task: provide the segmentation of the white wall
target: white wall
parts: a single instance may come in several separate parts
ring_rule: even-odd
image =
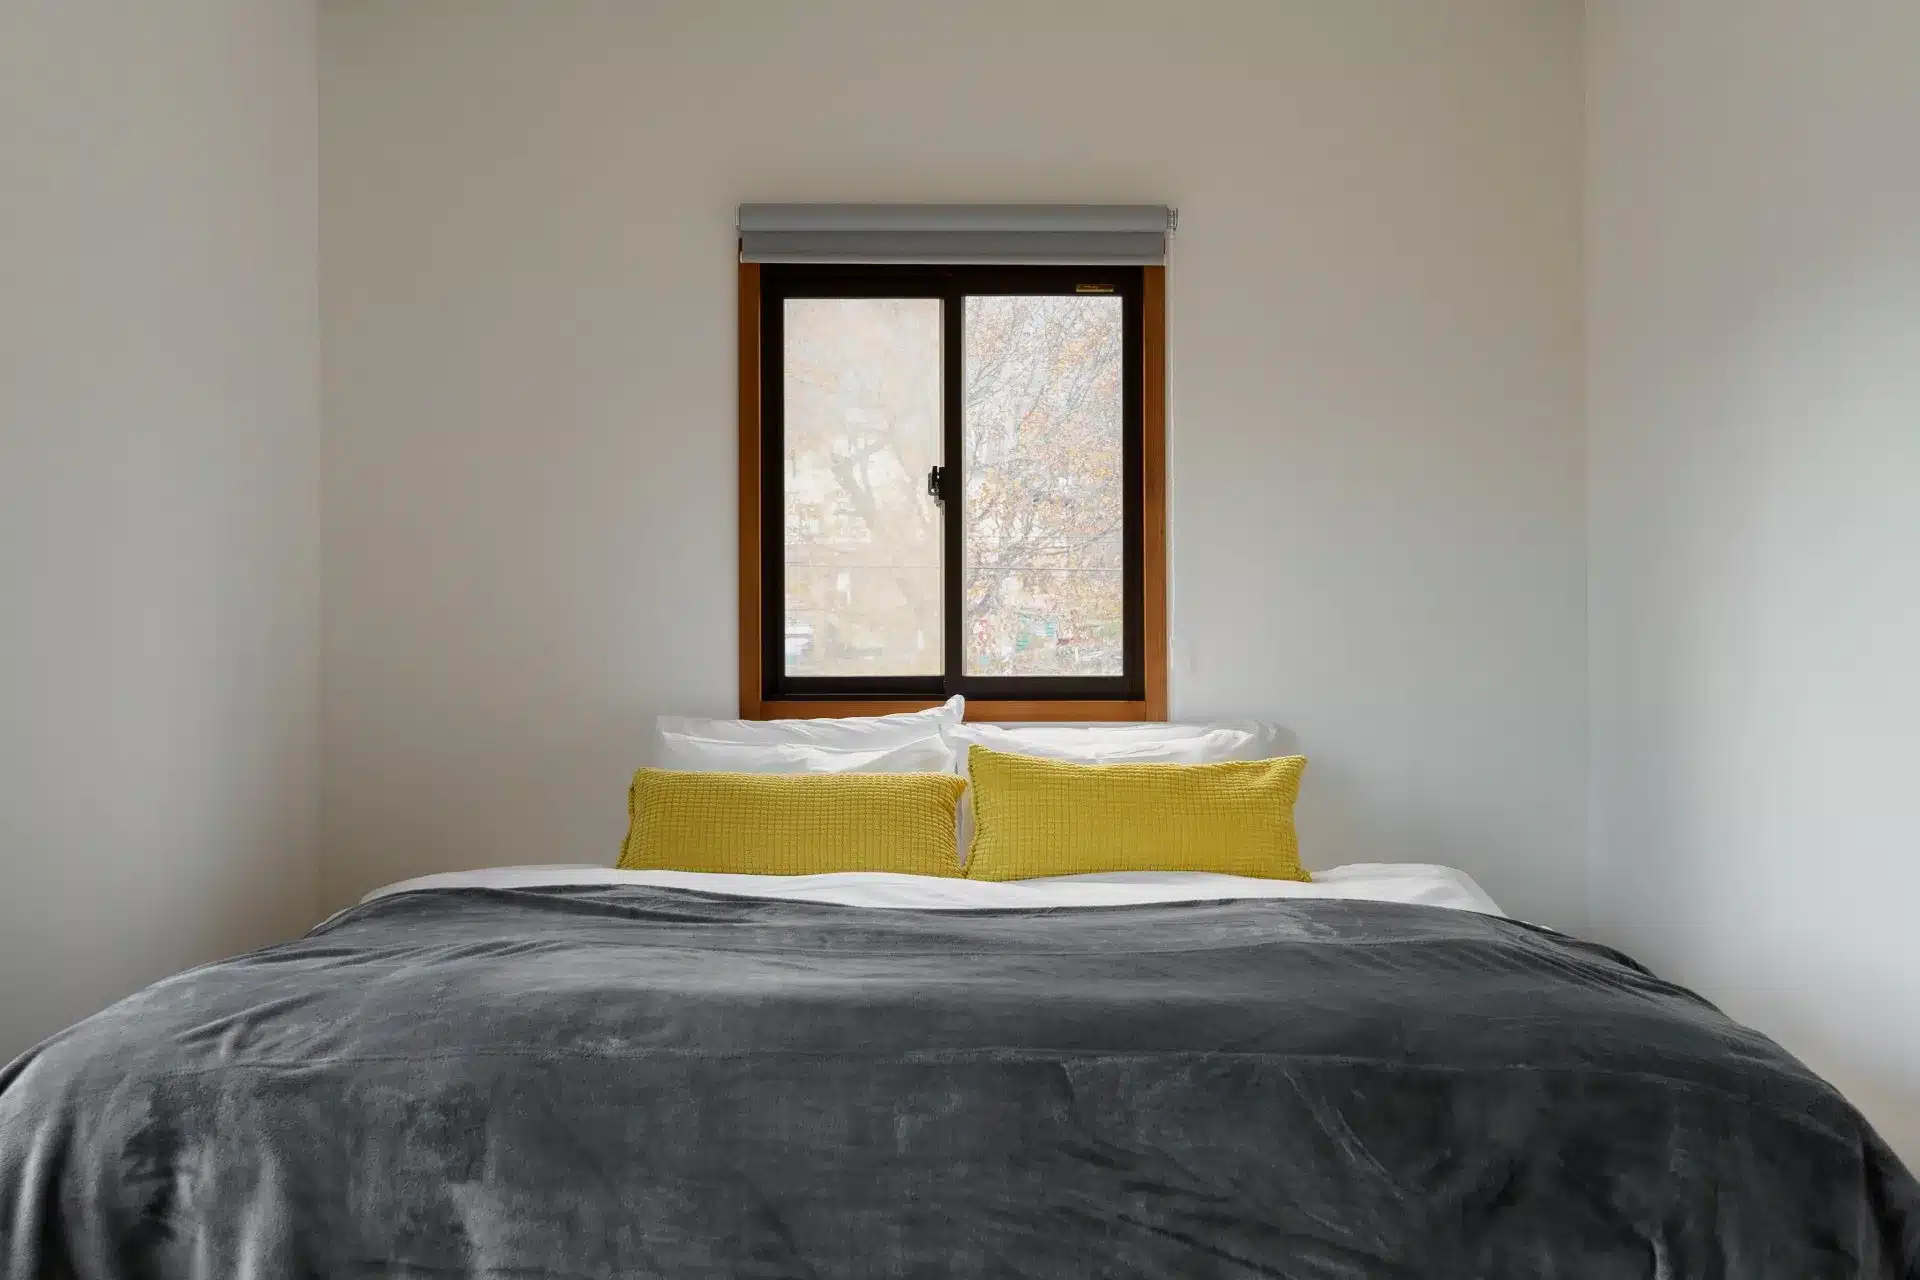
[[[742,200],[1171,201],[1183,212],[1170,279],[1174,713],[1256,715],[1283,721],[1313,757],[1302,820],[1312,862],[1418,858],[1466,866],[1517,912],[1575,927],[1584,921],[1585,675],[1580,348],[1581,11],[1570,1],[1135,3],[808,4],[335,0],[321,14],[325,390],[324,895],[330,905],[397,876],[481,863],[612,858],[624,821],[624,789],[657,712],[733,714],[735,691],[734,206]]]
[[[1920,7],[1907,0],[1612,0],[1589,8],[1590,444],[1594,910],[1597,930],[1781,1040],[1851,1093],[1909,1160],[1920,1166],[1920,844],[1913,801],[1920,763],[1920,377]]]
[[[1278,718],[1315,758],[1302,819],[1315,862],[1425,857],[1467,866],[1519,913],[1569,926],[1593,928],[1783,1039],[1857,1097],[1910,1158],[1920,1158],[1920,951],[1905,930],[1920,879],[1906,806],[1920,709],[1920,220],[1918,10],[1906,1],[1610,0],[1587,17],[1586,208],[1580,208],[1582,20],[1572,3],[979,4],[963,8],[330,0],[320,25],[299,1],[192,0],[156,7],[27,0],[0,8],[0,859],[0,1057],[164,971],[291,932],[372,883],[446,866],[611,856],[625,779],[659,710],[728,712],[734,671],[731,210],[741,199],[1170,200],[1184,210],[1172,277],[1175,714]],[[322,461],[327,482],[323,847],[314,842]],[[320,458],[316,240],[324,236],[327,442]],[[1587,457],[1581,450],[1581,217],[1587,225]],[[1586,858],[1584,704],[1592,695],[1592,848]]]
[[[1908,811],[1920,691],[1920,173],[1919,10],[1905,0],[1610,0],[1587,16],[1586,208],[1580,209],[1582,20],[1572,3],[985,4],[953,6],[330,1],[319,34],[300,0],[185,0],[167,7],[24,0],[0,8],[0,618],[0,1057],[162,972],[285,934],[372,883],[444,866],[611,856],[624,782],[658,710],[727,712],[733,671],[731,208],[741,199],[1170,200],[1184,209],[1172,278],[1175,712],[1279,718],[1315,758],[1303,821],[1315,861],[1424,857],[1466,865],[1519,913],[1575,927],[1593,928],[1782,1038],[1857,1097],[1911,1159],[1920,1158],[1920,949],[1907,930],[1920,872]],[[324,883],[316,885],[319,584],[317,238],[326,244]],[[1588,226],[1586,476],[1580,436],[1581,215]],[[1585,700],[1592,697],[1592,856],[1584,861]],[[1591,542],[1590,622],[1582,622],[1583,537]]]
[[[304,927],[316,907],[318,481],[317,114],[313,12],[298,0],[183,0],[162,6],[94,0],[12,0],[0,5],[0,1059],[158,976]]]

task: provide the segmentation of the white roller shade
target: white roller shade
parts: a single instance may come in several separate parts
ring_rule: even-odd
[[[926,205],[750,204],[739,206],[741,261],[781,263],[1130,265],[1163,265],[1176,212],[1162,205]]]

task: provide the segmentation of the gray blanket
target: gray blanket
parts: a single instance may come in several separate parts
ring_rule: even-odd
[[[1920,1269],[1920,1188],[1840,1095],[1775,1045],[1616,954],[1512,921],[1431,907],[1299,900],[1012,912],[901,912],[731,898],[659,888],[419,891],[366,904],[297,941],[167,979],[53,1039],[0,1073],[0,1260],[8,1280],[72,1277],[1363,1277],[1914,1277]]]

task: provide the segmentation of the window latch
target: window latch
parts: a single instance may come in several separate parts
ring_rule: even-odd
[[[927,494],[938,503],[944,503],[946,496],[947,468],[937,465],[930,468],[927,477]]]

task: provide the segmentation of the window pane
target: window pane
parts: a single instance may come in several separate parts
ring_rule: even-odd
[[[963,571],[966,672],[975,676],[1118,676],[1124,674],[1124,537],[1122,392],[1123,305],[1117,296],[983,296],[966,298],[964,354],[965,533]]]
[[[784,312],[785,671],[792,676],[874,676],[939,675],[943,668],[940,507],[927,494],[926,475],[941,457],[941,301],[911,299],[787,299]]]

